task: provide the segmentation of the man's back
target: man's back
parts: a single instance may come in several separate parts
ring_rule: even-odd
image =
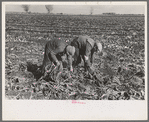
[[[50,41],[46,44],[46,48],[44,49],[48,49],[48,52],[51,51],[55,53],[56,54],[64,51],[65,48],[67,44],[66,42],[60,39],[54,38],[56,39],[54,39]]]
[[[88,36],[80,36],[78,37],[77,37],[73,40],[77,41],[80,49],[85,49],[86,47],[87,42],[89,42],[89,43],[93,48],[94,44],[94,40],[92,39]],[[73,42],[72,41],[72,43],[73,43]]]

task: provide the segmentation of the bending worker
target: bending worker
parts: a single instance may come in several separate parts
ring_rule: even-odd
[[[74,67],[80,63],[81,63],[81,56],[84,62],[84,66],[86,71],[90,71],[89,72],[92,76],[94,73],[93,69],[91,67],[92,64],[94,59],[94,55],[93,57],[94,52],[97,52],[102,55],[102,47],[101,43],[97,40],[95,40],[95,41],[88,36],[78,36],[80,37],[76,37],[71,43],[72,44],[70,45],[75,47],[75,52],[74,56],[73,67]]]
[[[42,67],[42,74],[44,74],[47,69],[46,70],[46,66],[50,64],[51,65],[53,65],[53,62],[55,66],[58,67],[60,66],[60,61],[64,61],[67,56],[68,64],[69,69],[72,69],[70,68],[72,65],[72,56],[74,55],[75,49],[75,48],[67,44],[64,40],[58,38],[54,38],[56,39],[53,39],[48,42],[47,43],[45,46],[45,50],[43,62]],[[59,72],[61,72],[60,70]]]

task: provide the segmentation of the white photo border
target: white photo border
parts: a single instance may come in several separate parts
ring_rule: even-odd
[[[147,40],[147,2],[140,2],[136,1],[138,2],[2,2],[2,120],[147,120],[148,114],[148,101],[148,94],[147,89],[148,91],[148,85],[147,80],[148,82],[147,70],[148,66],[147,65],[147,45],[148,47]],[[145,92],[145,100],[122,101],[108,101],[94,100],[82,101],[86,103],[87,104],[72,104],[72,100],[48,100],[50,101],[44,100],[6,100],[5,97],[5,6],[9,4],[13,4],[18,5],[23,4],[40,5],[44,4],[42,5],[49,4],[47,3],[54,5],[144,5],[145,7],[145,85],[146,83]]]

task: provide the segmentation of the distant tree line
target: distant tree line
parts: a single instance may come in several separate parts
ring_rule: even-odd
[[[103,13],[103,15],[115,15],[117,13]]]
[[[53,5],[45,5],[45,7],[48,13],[50,14],[51,13],[53,9]],[[26,13],[32,13],[28,10],[30,9],[30,5],[22,5],[22,7]]]

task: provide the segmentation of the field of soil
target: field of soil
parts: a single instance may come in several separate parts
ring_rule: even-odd
[[[37,14],[12,14],[6,13],[6,21],[5,55],[5,99],[30,100],[30,99],[41,100],[41,99],[48,100],[116,100],[144,100],[145,94],[145,50],[144,46],[145,42],[144,35],[144,16],[140,15],[134,16],[122,16],[124,15],[116,16],[72,15],[59,15]],[[94,67],[96,74],[96,78],[89,75],[85,72],[82,64],[75,68],[74,72],[68,78],[68,72],[65,67],[59,79],[61,84],[58,86],[57,81],[53,81],[50,74],[45,78],[41,77],[39,72],[37,69],[42,65],[45,44],[53,38],[60,38],[66,40],[70,40],[79,35],[87,35],[93,38],[93,39],[98,38],[103,45],[105,53],[103,57],[95,53]]]

